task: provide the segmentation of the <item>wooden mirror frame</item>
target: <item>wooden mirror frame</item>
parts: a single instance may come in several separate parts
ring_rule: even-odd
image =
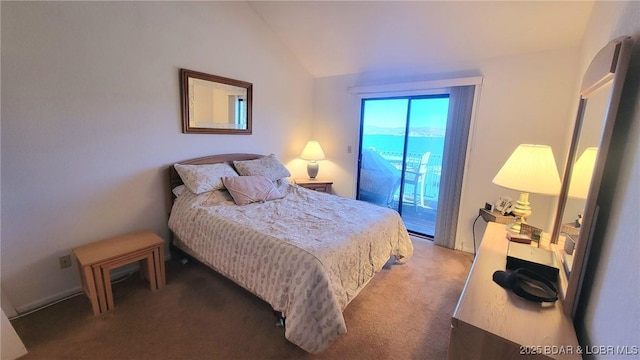
[[[586,263],[589,257],[589,252],[599,211],[598,197],[606,160],[611,142],[613,129],[630,58],[630,52],[633,42],[630,37],[619,37],[610,42],[598,52],[591,62],[584,75],[580,89],[580,96],[575,125],[565,168],[551,241],[557,244],[560,234],[565,207],[568,197],[569,185],[574,163],[577,158],[577,150],[589,96],[606,86],[611,85],[608,105],[605,110],[604,119],[596,161],[583,213],[582,223],[573,254],[573,260],[570,273],[567,279],[567,287],[564,292],[563,309],[568,316],[574,317],[585,273]]]
[[[252,83],[204,73],[185,69],[180,69],[180,78],[181,100],[183,133],[214,134],[235,134],[248,135],[252,134]],[[246,127],[241,129],[233,128],[201,127],[192,127],[189,120],[191,118],[189,102],[191,95],[189,91],[189,79],[192,78],[241,88],[246,90]]]

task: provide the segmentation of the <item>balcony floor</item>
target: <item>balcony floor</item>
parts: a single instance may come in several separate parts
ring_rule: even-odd
[[[437,209],[437,201],[432,199],[424,199],[424,207],[420,206],[414,206],[412,199],[406,199],[403,202],[401,212],[401,216],[408,230],[412,232],[432,237],[434,236],[435,232]],[[397,200],[393,202],[393,208],[398,209],[398,202]]]

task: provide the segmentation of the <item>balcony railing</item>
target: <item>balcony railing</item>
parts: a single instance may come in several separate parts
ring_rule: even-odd
[[[427,168],[426,177],[424,183],[425,188],[424,193],[425,200],[437,201],[439,193],[442,163],[442,155],[432,153],[427,164]],[[379,150],[378,153],[395,167],[400,170],[402,170],[403,153],[399,151],[391,151]],[[421,153],[407,153],[406,160],[406,168],[418,168],[423,154]],[[399,193],[395,195],[399,197]]]

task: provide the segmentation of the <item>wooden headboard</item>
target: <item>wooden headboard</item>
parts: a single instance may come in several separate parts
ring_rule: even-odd
[[[210,164],[230,162],[233,167],[233,161],[252,160],[266,156],[264,155],[241,153],[232,153],[230,154],[223,154],[207,156],[178,162],[178,164],[189,165],[197,165]],[[183,184],[182,180],[172,164],[169,169],[169,189],[170,193],[175,187]],[[175,201],[175,196],[171,193],[171,199]]]

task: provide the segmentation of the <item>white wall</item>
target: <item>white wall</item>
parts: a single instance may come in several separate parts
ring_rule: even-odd
[[[435,79],[433,74],[450,74],[454,78],[480,74],[484,78],[471,137],[468,165],[462,196],[456,248],[473,252],[472,224],[478,213],[478,208],[502,195],[518,198],[518,193],[492,184],[492,179],[514,149],[521,143],[547,144],[553,148],[560,172],[563,168],[568,148],[568,134],[572,128],[574,116],[574,88],[579,79],[576,67],[578,48],[491,59],[476,63],[447,64],[422,68],[398,70],[394,75],[360,74],[316,79],[314,86],[314,136],[321,143],[329,160],[321,162],[321,172],[335,180],[334,189],[341,195],[354,197],[356,188],[357,154],[359,137],[360,103],[356,96],[348,94],[347,89],[352,86],[426,80]],[[557,201],[555,197],[531,194],[530,199],[534,211],[529,222],[550,231]],[[485,226],[480,220],[476,226],[476,234],[482,234]],[[352,146],[353,153],[347,154],[347,146]]]
[[[591,257],[598,257],[599,261],[590,261],[585,288],[583,307],[579,312],[577,327],[586,344],[594,346],[635,346],[637,350],[640,345],[640,305],[638,301],[640,297],[640,268],[637,263],[640,258],[640,213],[638,203],[640,199],[639,185],[640,171],[640,2],[596,2],[583,42],[580,60],[587,65],[597,51],[609,41],[624,34],[636,39],[616,125],[613,155],[620,163],[619,171],[606,174],[605,185],[601,190],[605,205],[600,213],[596,229],[595,243],[600,244],[593,249]],[[630,358],[623,355],[616,357],[607,351],[593,358]]]
[[[173,162],[209,154],[237,152],[274,153],[295,173],[304,174],[304,162],[295,159],[311,134],[312,79],[245,2],[2,2],[2,190],[2,228],[1,232],[2,288],[18,310],[25,310],[80,288],[77,268],[59,269],[58,257],[70,253],[74,246],[139,229],[151,229],[167,240],[167,169]],[[246,81],[254,83],[253,136],[182,134],[179,89],[179,67]]]

